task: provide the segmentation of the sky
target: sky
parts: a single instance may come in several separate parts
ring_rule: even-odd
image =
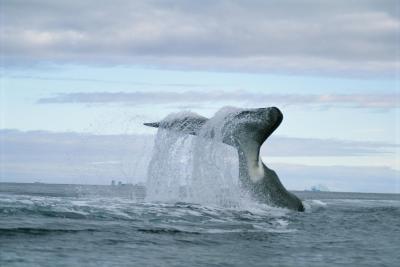
[[[223,106],[246,108],[278,106],[285,116],[282,124],[263,146],[261,154],[265,163],[276,171],[287,189],[303,190],[319,184],[333,191],[378,192],[400,193],[400,5],[398,1],[371,0],[237,1],[168,1],[61,1],[39,0],[32,1],[0,0],[0,182],[34,182],[107,184],[113,179],[134,183],[144,181],[156,130],[143,126],[143,122],[158,121],[170,113],[189,110],[211,118]]]

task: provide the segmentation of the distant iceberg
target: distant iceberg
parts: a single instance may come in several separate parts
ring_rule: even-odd
[[[328,187],[324,185],[320,184],[312,186],[309,190],[305,190],[308,191],[318,192],[323,191],[328,192],[330,191]]]

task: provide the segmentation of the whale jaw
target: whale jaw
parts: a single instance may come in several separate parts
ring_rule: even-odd
[[[283,119],[283,115],[279,109],[275,107],[266,108],[251,109],[232,112],[227,114],[219,127],[220,131],[217,139],[224,143],[234,147],[238,150],[239,160],[239,179],[243,187],[249,191],[256,200],[277,206],[287,208],[298,211],[304,211],[304,206],[299,198],[285,189],[275,172],[267,167],[262,161],[259,155],[261,146],[264,142],[279,126]],[[195,116],[188,116],[176,119],[169,120],[167,119],[160,122],[150,123],[145,123],[144,125],[158,128],[162,128],[187,134],[196,135],[201,134],[202,137],[215,138],[215,133],[214,129],[204,132],[203,129],[208,119],[197,115]]]
[[[253,196],[257,200],[271,204],[275,206],[287,208],[298,211],[304,211],[304,206],[299,198],[285,189],[276,173],[265,165],[262,161],[260,155],[260,149],[265,140],[278,128],[283,119],[283,115],[279,109],[275,107],[270,107],[243,111],[235,115],[232,119],[228,119],[225,126],[226,128],[225,132],[224,142],[237,148],[239,157],[239,178],[242,184]]]

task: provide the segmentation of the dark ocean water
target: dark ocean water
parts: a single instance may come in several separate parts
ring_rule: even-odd
[[[105,186],[88,186],[0,183],[0,266],[279,266],[400,266],[400,196],[385,194],[294,192],[304,200],[306,212],[300,213],[253,203],[241,208],[226,208],[183,203],[147,203],[134,198],[123,190],[119,191]]]

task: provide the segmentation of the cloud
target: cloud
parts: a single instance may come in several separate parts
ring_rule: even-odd
[[[296,1],[262,1],[258,0],[234,1],[220,0],[208,1],[112,1],[53,1],[43,0],[30,3],[18,1],[1,1],[2,26],[0,31],[1,59],[8,64],[29,64],[46,61],[61,63],[150,65],[159,67],[247,71],[255,71],[307,73],[340,73],[348,75],[361,73],[394,75],[399,62],[398,49],[399,16],[396,12],[397,0],[371,1],[354,1],[342,0],[327,3],[318,0]]]
[[[120,180],[126,182],[138,182],[145,181],[147,174],[147,167],[151,158],[154,139],[154,135],[100,135],[71,133],[60,133],[41,131],[22,132],[15,130],[0,130],[0,181],[29,182],[40,181],[44,182],[61,183],[107,184],[112,180]],[[393,186],[394,181],[399,184],[400,172],[387,167],[353,166],[311,166],[273,163],[268,165],[277,171],[285,185],[292,189],[305,189],[317,184],[323,184],[332,190],[342,191],[385,192],[400,191]],[[394,154],[399,145],[367,142],[315,139],[295,138],[277,136],[271,139],[263,150],[261,155],[274,156],[309,156],[320,157],[333,155],[345,157],[355,155],[368,157],[383,153]]]
[[[127,182],[144,179],[147,171],[147,165],[150,159],[153,145],[153,136],[143,135],[101,135],[70,133],[59,133],[40,131],[23,132],[16,130],[0,130],[0,178],[9,181],[47,181],[63,183],[76,183],[107,184],[113,179],[118,179]]]
[[[312,186],[319,185],[326,187],[331,191],[346,192],[390,193],[400,193],[400,171],[392,169],[388,167],[345,166],[313,166],[289,164],[272,164],[268,165],[278,173],[281,180],[284,185],[293,190],[302,190],[306,189],[310,190]]]
[[[268,106],[277,105],[317,105],[327,107],[336,106],[362,108],[376,108],[387,109],[400,107],[400,100],[398,95],[394,94],[327,94],[323,95],[311,94],[274,94],[252,93],[243,91],[229,92],[218,91],[208,92],[191,91],[181,92],[164,91],[154,92],[122,92],[112,93],[106,92],[84,93],[65,93],[39,99],[36,103],[43,104],[62,104],[73,103],[96,104],[109,104],[113,103],[133,105],[158,104],[169,104],[193,105],[209,103],[216,103],[258,105]]]
[[[400,149],[400,144],[392,144],[380,142],[370,142],[328,139],[302,138],[288,137],[272,135],[268,140],[268,143],[261,148],[261,156],[272,156],[283,157],[287,156],[292,157],[324,157],[347,156],[366,156],[370,155],[395,154],[395,148]]]

